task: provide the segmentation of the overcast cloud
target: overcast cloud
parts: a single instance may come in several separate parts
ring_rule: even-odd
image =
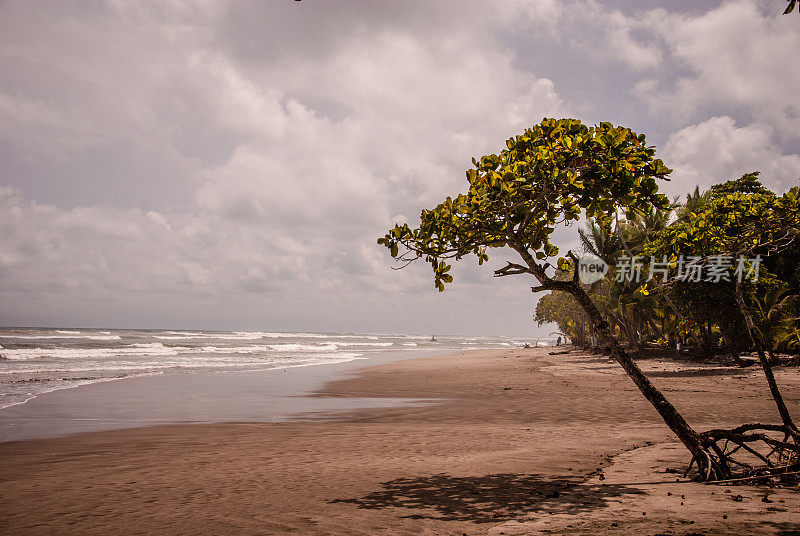
[[[476,334],[546,334],[530,322],[535,300],[523,278],[492,279],[490,267],[503,263],[503,254],[479,270],[470,259],[456,268],[456,282],[445,294],[436,293],[425,265],[392,272],[390,258],[374,242],[395,220],[416,220],[419,210],[463,189],[469,158],[498,150],[506,138],[546,116],[620,123],[645,133],[675,173],[664,191],[674,196],[758,169],[765,183],[779,192],[799,183],[800,17],[780,15],[785,1],[658,2],[418,1],[124,2],[5,2],[0,5],[0,325],[24,325],[358,331]]]

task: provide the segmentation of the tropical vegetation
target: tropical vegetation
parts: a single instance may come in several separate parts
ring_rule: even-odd
[[[514,254],[518,259],[493,272],[496,277],[521,275],[534,278],[533,292],[548,292],[536,305],[536,321],[553,322],[576,343],[596,346],[610,353],[691,454],[699,476],[707,480],[730,478],[737,467],[757,468],[733,454],[748,452],[770,470],[777,455],[784,469],[800,462],[800,436],[779,393],[768,352],[796,349],[798,276],[800,187],[778,195],[761,186],[756,173],[689,196],[684,203],[670,202],[658,186],[671,172],[642,134],[606,122],[590,127],[576,119],[546,119],[507,141],[503,151],[476,159],[466,173],[468,192],[447,198],[434,208],[422,211],[418,228],[399,223],[377,241],[404,265],[421,259],[432,267],[434,285],[441,293],[453,280],[450,262],[473,254],[484,265],[492,251]],[[734,360],[742,348],[755,347],[782,418],[781,425],[746,424],[732,430],[696,431],[644,374],[628,351],[654,344],[668,345],[686,339],[709,351],[722,346]],[[587,284],[581,281],[579,251],[561,254],[553,236],[556,228],[582,219],[588,223],[579,235],[585,251],[611,265],[610,276]],[[715,275],[709,280],[698,276],[705,270]],[[761,455],[755,445],[765,446],[770,453]],[[670,270],[682,272],[672,278]]]

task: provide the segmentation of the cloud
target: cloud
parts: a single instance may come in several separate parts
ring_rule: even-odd
[[[520,31],[534,32],[559,45],[547,53],[562,55],[568,49],[578,50],[582,53],[590,52],[592,61],[604,64],[612,64],[636,71],[657,68],[662,61],[661,43],[652,42],[647,21],[616,9],[610,9],[605,5],[591,0],[569,4],[545,0],[536,1],[517,0],[498,4],[499,17],[507,25]]]
[[[95,131],[87,115],[80,110],[63,109],[46,102],[27,98],[20,95],[10,95],[0,91],[0,139],[4,144],[13,145],[21,157],[28,159],[34,154],[44,154],[61,158],[65,158],[77,151],[102,144],[102,138]]]
[[[403,313],[375,298],[395,291],[408,303],[433,300],[429,270],[424,265],[397,275],[389,270],[388,256],[374,243],[399,214],[411,214],[462,188],[469,157],[498,150],[505,139],[541,117],[569,113],[551,80],[515,67],[514,56],[485,32],[467,31],[455,24],[448,32],[431,32],[430,13],[421,4],[403,12],[405,23],[398,23],[382,10],[352,13],[347,8],[334,14],[358,31],[325,30],[311,35],[283,31],[280,44],[268,30],[244,36],[225,33],[221,26],[242,24],[261,13],[260,3],[245,14],[234,8],[129,5],[120,3],[106,6],[85,20],[66,8],[58,13],[6,6],[28,32],[16,30],[4,46],[6,60],[28,76],[5,78],[0,109],[17,121],[3,139],[6,148],[26,152],[30,163],[23,171],[46,168],[56,157],[111,162],[111,174],[61,165],[62,175],[35,179],[74,183],[77,191],[110,191],[115,183],[130,183],[120,168],[136,177],[136,190],[149,200],[146,207],[122,194],[106,202],[81,194],[44,203],[30,198],[26,184],[4,189],[0,212],[0,294],[6,310],[0,312],[2,322],[58,323],[66,311],[88,323],[110,318],[123,323],[139,318],[185,318],[187,311],[212,311],[208,324],[235,327],[259,314],[262,322],[309,321],[302,329],[364,329],[358,323],[381,316],[352,306],[354,302],[395,317]],[[502,295],[486,271],[460,268],[460,288],[438,302],[487,296],[486,304]],[[66,92],[31,84],[47,72]],[[64,20],[40,42],[28,38],[52,24],[56,15]],[[148,161],[169,171],[152,180]],[[425,316],[403,321],[402,326],[425,325]],[[292,17],[269,22],[275,28],[287,25]],[[120,307],[109,316],[103,313],[112,301]],[[517,324],[527,325],[527,302]],[[279,44],[293,52],[272,53]],[[167,196],[176,183],[183,187]]]
[[[673,194],[681,194],[691,190],[696,186],[706,189],[712,185],[730,179],[735,179],[748,172],[761,171],[761,181],[779,194],[800,183],[800,157],[796,154],[783,155],[772,141],[773,135],[770,127],[762,124],[755,124],[737,128],[732,117],[723,116],[712,118],[702,123],[684,128],[671,136],[665,146],[662,156],[667,164],[673,168],[672,182],[664,189]]]
[[[105,2],[88,9],[77,1],[48,6],[6,1],[0,11],[0,323],[187,325],[210,327],[266,327],[291,329],[398,330],[426,331],[431,323],[458,331],[527,331],[534,301],[520,279],[493,280],[487,267],[456,266],[456,284],[442,296],[434,292],[426,265],[395,273],[374,240],[398,219],[414,223],[419,210],[463,190],[471,157],[498,151],[506,139],[545,116],[572,116],[625,123],[665,143],[662,157],[676,169],[671,189],[697,183],[704,185],[758,168],[774,188],[784,188],[797,178],[797,151],[777,142],[791,138],[798,69],[791,69],[797,36],[779,17],[768,18],[748,1],[730,2],[712,10],[683,13],[589,2],[516,1],[364,2]]]
[[[778,10],[763,11],[753,0],[738,0],[725,3],[719,7],[698,15],[691,15],[655,10],[646,14],[642,20],[665,44],[664,52],[681,74],[674,80],[666,79],[662,89],[649,93],[648,103],[684,121],[699,111],[724,108],[744,114],[749,122],[770,122],[781,136],[797,139],[796,123],[800,115],[800,105],[796,97],[800,92],[800,37],[795,20],[778,15]]]

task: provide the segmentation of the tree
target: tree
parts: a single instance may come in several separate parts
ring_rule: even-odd
[[[794,245],[800,235],[800,188],[795,187],[780,197],[763,187],[758,180],[758,173],[753,173],[711,188],[709,201],[699,209],[667,229],[659,246],[669,250],[672,260],[688,252],[694,254],[700,264],[711,264],[725,258],[736,259],[739,272],[727,283],[720,281],[720,289],[732,287],[733,297],[743,318],[750,339],[756,350],[772,396],[781,418],[782,425],[768,425],[756,424],[744,425],[735,431],[713,429],[702,436],[715,443],[736,444],[771,466],[770,457],[774,455],[793,464],[800,462],[800,431],[793,421],[774,376],[771,362],[764,350],[764,333],[769,333],[770,323],[769,312],[762,308],[761,325],[757,325],[751,302],[748,293],[756,283],[743,276],[743,271],[760,265],[761,258],[775,258]],[[793,305],[791,300],[780,306],[777,296],[764,295],[772,300],[772,322],[778,323],[776,316]],[[757,453],[751,445],[761,441],[769,452],[765,455]],[[729,454],[717,447],[720,463],[731,462]],[[769,432],[783,433],[782,441],[770,436]],[[742,259],[752,259],[749,263]]]
[[[539,299],[535,307],[534,320],[540,325],[548,323],[554,323],[558,325],[560,331],[570,339],[576,346],[584,346],[590,343],[589,335],[591,331],[588,319],[586,314],[576,300],[567,293],[559,292],[550,292]]]
[[[754,293],[753,298],[755,305],[753,310],[755,323],[759,328],[762,340],[764,342],[771,361],[776,360],[772,350],[778,348],[778,340],[786,339],[785,334],[792,323],[797,321],[797,308],[800,303],[800,295],[791,293],[789,286],[779,279],[770,277],[767,279],[762,276],[761,280],[766,283],[764,292]]]
[[[548,261],[559,254],[559,248],[549,240],[556,225],[585,217],[592,218],[601,226],[610,226],[620,211],[631,216],[669,207],[668,199],[658,192],[657,180],[664,180],[671,171],[655,155],[655,148],[646,145],[644,135],[605,122],[591,128],[574,119],[546,119],[507,141],[505,150],[473,160],[473,168],[467,170],[468,192],[446,200],[432,209],[421,211],[419,227],[413,229],[406,224],[396,226],[377,242],[388,248],[393,257],[407,263],[422,259],[432,265],[435,286],[441,291],[453,280],[447,260],[474,254],[481,265],[488,260],[488,250],[502,248],[514,250],[523,264],[509,261],[505,267],[495,270],[495,276],[529,275],[539,282],[532,291],[554,290],[569,293],[582,307],[604,345],[610,346],[612,355],[692,455],[705,478],[721,478],[729,474],[725,467],[720,467],[700,436],[646,376],[621,346],[598,309],[578,281],[577,259],[571,252],[557,260],[557,267],[574,275],[568,280],[558,280],[550,270],[554,268]]]
[[[668,229],[664,243],[670,246],[673,252],[712,252],[732,258],[749,258],[755,255],[768,257],[778,254],[791,245],[798,236],[800,225],[800,188],[796,187],[780,197],[762,186],[758,179],[758,173],[749,173],[736,180],[712,187],[710,201],[689,217]],[[731,281],[734,291],[735,300],[744,319],[750,339],[758,354],[772,393],[785,426],[800,437],[777,387],[770,363],[764,352],[763,337],[754,320],[754,315],[746,299],[745,293],[747,282],[744,277],[738,277]]]

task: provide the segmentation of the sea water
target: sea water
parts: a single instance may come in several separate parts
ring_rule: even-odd
[[[506,337],[457,337],[437,336],[433,342],[431,336],[387,334],[309,333],[284,333],[260,331],[204,331],[28,328],[0,328],[0,408],[22,404],[41,394],[87,384],[145,375],[182,374],[274,369],[340,363],[369,357],[378,352],[413,350],[420,353],[503,348],[537,343],[537,339],[526,340]],[[551,340],[540,338],[538,345],[552,344]]]

